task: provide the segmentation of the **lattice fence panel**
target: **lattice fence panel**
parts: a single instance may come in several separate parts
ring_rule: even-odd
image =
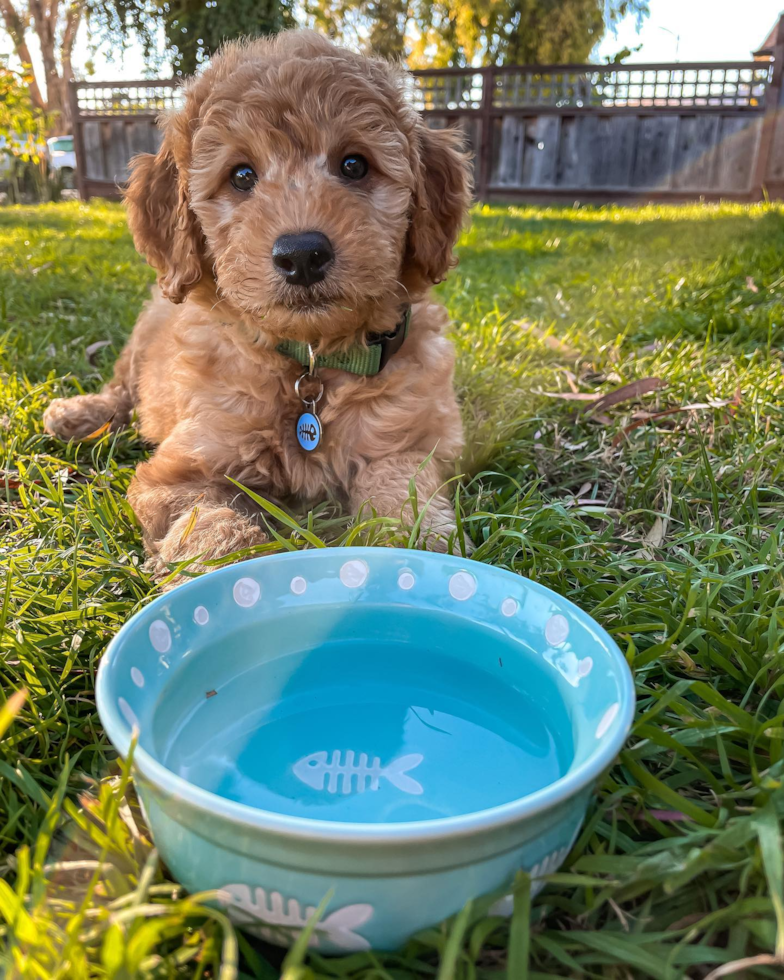
[[[576,69],[526,70],[495,73],[493,81],[493,107],[498,108],[537,107],[571,108],[592,107],[608,108],[705,107],[734,107],[763,108],[772,67],[764,65],[747,67],[709,66],[698,68],[622,68],[587,70]]]
[[[76,95],[79,112],[81,117],[102,116],[112,116],[123,117],[154,114],[180,107],[183,101],[181,89],[172,85],[139,84],[124,86],[77,86]]]
[[[417,76],[412,80],[410,95],[412,104],[420,111],[435,110],[441,111],[472,110],[480,108],[482,97],[483,75],[467,70],[465,74],[425,74]]]

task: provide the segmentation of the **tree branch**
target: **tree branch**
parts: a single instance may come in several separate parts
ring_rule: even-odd
[[[55,49],[55,25],[46,15],[44,4],[46,0],[28,0],[28,5],[38,39],[45,72],[47,89],[47,107],[51,110],[60,111],[62,107],[62,96],[61,80],[57,64]]]
[[[66,60],[70,67],[73,48],[78,30],[85,8],[85,3],[75,0],[68,6],[61,45],[61,57],[63,68],[63,80],[68,83],[72,77],[72,71],[66,72],[65,68]]]

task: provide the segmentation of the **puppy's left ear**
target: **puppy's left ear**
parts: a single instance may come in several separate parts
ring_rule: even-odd
[[[413,268],[427,285],[442,282],[453,263],[452,250],[459,234],[471,197],[471,186],[468,157],[462,150],[462,132],[452,129],[431,130],[421,123],[418,127],[419,144],[414,163],[415,185],[404,267]]]

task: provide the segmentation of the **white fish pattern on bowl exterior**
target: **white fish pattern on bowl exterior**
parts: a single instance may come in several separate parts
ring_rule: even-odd
[[[292,942],[316,912],[316,907],[308,905],[303,908],[296,898],[285,899],[280,892],[273,891],[268,894],[264,888],[256,887],[252,898],[250,887],[244,884],[228,884],[218,891],[218,899],[236,924],[251,930],[259,937],[275,943]],[[319,921],[309,939],[309,947],[319,947],[324,940],[345,951],[363,951],[370,948],[370,943],[355,930],[373,918],[374,908],[368,904],[362,903],[345,906],[329,914]]]
[[[356,792],[363,793],[368,787],[372,792],[379,789],[381,779],[385,779],[396,788],[411,795],[422,795],[423,785],[406,773],[419,765],[424,757],[418,753],[407,754],[382,767],[380,758],[375,756],[369,765],[367,753],[361,753],[355,764],[355,753],[351,750],[345,751],[345,762],[341,762],[342,756],[340,750],[334,750],[328,763],[328,751],[315,752],[294,763],[293,771],[297,778],[311,788],[321,791],[325,789],[332,794],[337,793],[339,782],[342,778],[342,794],[351,794],[356,779]]]
[[[571,851],[580,829],[579,825],[567,845],[547,855],[539,862],[533,865],[529,873],[531,877],[531,898],[535,897],[545,886],[546,881],[540,880],[556,872]],[[511,917],[514,906],[514,895],[507,895],[495,902],[488,912],[491,916]]]

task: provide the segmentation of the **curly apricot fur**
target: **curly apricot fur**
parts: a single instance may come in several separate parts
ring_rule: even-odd
[[[136,246],[158,272],[159,288],[143,311],[108,384],[100,394],[53,402],[45,415],[46,430],[62,438],[81,438],[108,422],[125,424],[135,406],[143,436],[158,448],[139,468],[128,493],[158,571],[187,558],[214,559],[264,541],[253,510],[227,477],[274,497],[316,501],[329,493],[342,497],[356,510],[367,500],[382,515],[399,516],[415,473],[421,503],[435,495],[424,522],[440,548],[454,527],[454,513],[441,488],[462,448],[462,428],[452,385],[453,349],[443,334],[447,321],[443,308],[427,298],[428,288],[447,274],[470,194],[467,162],[452,131],[429,130],[405,98],[406,75],[400,68],[342,50],[312,32],[291,32],[269,39],[230,44],[185,89],[184,107],[164,119],[161,151],[135,158],[125,199]],[[301,367],[274,349],[283,338],[296,338],[329,352],[361,341],[367,333],[393,329],[406,302],[414,308],[407,342],[378,376],[366,379],[335,370],[321,371],[326,391],[319,408],[325,434],[322,447],[308,455],[296,444],[295,420],[303,408],[293,389]],[[327,234],[337,255],[328,275],[305,295],[279,275],[271,262],[271,246],[280,235],[313,230]],[[370,174],[356,185],[340,177],[339,162],[349,152],[367,156]],[[238,192],[228,180],[233,166],[251,164],[260,178],[251,193]]]

